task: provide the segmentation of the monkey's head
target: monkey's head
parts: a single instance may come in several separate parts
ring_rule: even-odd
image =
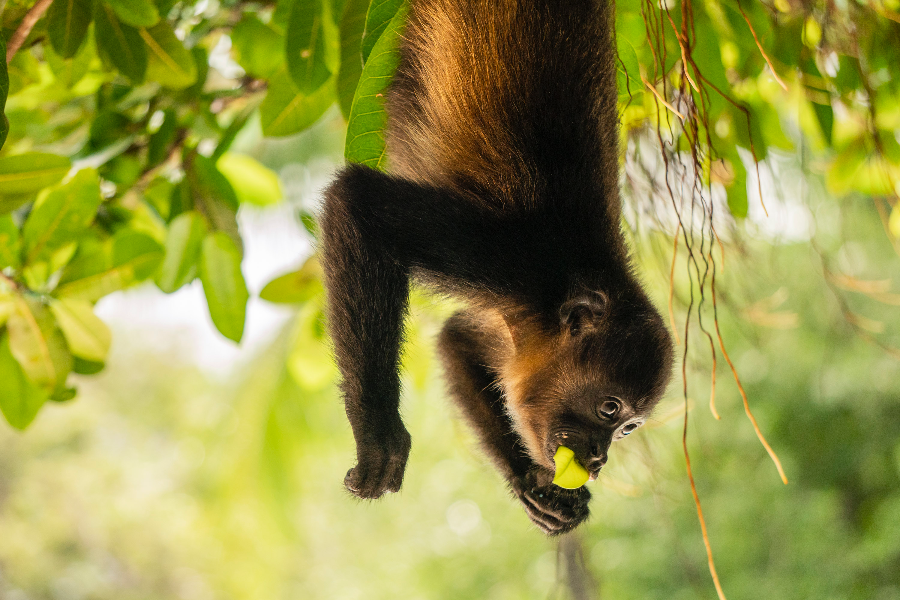
[[[532,458],[553,471],[553,455],[560,445],[570,447],[594,480],[606,461],[610,444],[630,434],[644,423],[664,392],[670,378],[673,352],[671,338],[660,315],[636,283],[612,292],[588,291],[578,293],[561,304],[558,323],[523,322],[514,333],[515,348],[502,375],[509,413]]]

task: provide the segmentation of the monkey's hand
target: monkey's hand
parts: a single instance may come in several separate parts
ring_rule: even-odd
[[[589,517],[588,503],[591,497],[590,493],[584,486],[571,490],[552,485],[553,473],[541,467],[534,467],[523,477],[514,477],[510,482],[513,491],[522,503],[528,516],[545,534],[555,536],[572,530]]]
[[[345,487],[358,498],[371,499],[378,498],[387,492],[398,492],[401,486],[411,445],[411,436],[402,424],[393,428],[387,433],[379,435],[368,435],[357,439],[357,465],[349,470],[344,480]]]

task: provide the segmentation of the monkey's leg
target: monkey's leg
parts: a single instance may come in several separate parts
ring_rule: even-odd
[[[574,490],[567,490],[552,484],[553,474],[537,464],[529,457],[504,408],[504,400],[496,385],[496,378],[486,366],[487,351],[484,332],[463,312],[458,312],[446,322],[439,339],[439,347],[453,399],[477,434],[484,449],[509,483],[531,520],[548,535],[556,535],[572,530],[588,517],[590,494],[584,487]]]

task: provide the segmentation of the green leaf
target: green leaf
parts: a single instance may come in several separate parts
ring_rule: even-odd
[[[759,113],[750,106],[745,104],[739,108],[729,103],[728,108],[731,114],[734,130],[738,145],[754,152],[757,162],[766,159],[768,148],[761,127],[761,119]]]
[[[406,8],[404,0],[371,0],[366,16],[361,48],[363,64],[368,62],[370,56],[381,35],[386,31],[397,14],[402,11],[405,17]]]
[[[32,422],[47,399],[49,393],[35,385],[28,379],[11,352],[9,334],[3,333],[0,337],[0,407],[8,423],[16,429],[23,430]]]
[[[55,51],[63,58],[70,58],[74,56],[84,41],[93,15],[93,0],[55,0],[50,6],[47,13],[47,29],[51,43]]]
[[[734,179],[727,191],[727,200],[730,211],[735,218],[740,219],[746,218],[748,211],[747,172],[743,162],[736,153],[729,159],[734,172]]]
[[[90,127],[89,145],[92,150],[99,150],[113,146],[118,142],[128,137],[134,125],[130,118],[122,113],[107,108],[98,111]],[[104,164],[122,152],[120,151],[112,156],[105,157]]]
[[[316,238],[318,235],[318,224],[314,215],[304,210],[300,210],[300,219],[304,228],[312,238]]]
[[[8,214],[18,209],[23,205],[33,201],[35,198],[35,193],[29,194],[4,196],[0,193],[0,214]]]
[[[178,119],[175,110],[171,109],[165,109],[163,121],[158,130],[151,134],[148,144],[147,160],[146,167],[155,167],[164,161],[170,154],[172,145],[175,140],[178,129]]]
[[[105,362],[111,343],[111,333],[107,325],[94,314],[92,305],[88,301],[73,299],[51,300],[50,309],[67,342],[69,349],[74,356],[93,362]]]
[[[286,35],[286,57],[288,68],[292,78],[300,93],[310,94],[326,83],[333,76],[326,58],[326,20],[330,19],[327,9],[331,4],[322,0],[294,1]]]
[[[142,82],[145,76],[148,65],[147,47],[138,30],[120,21],[110,7],[102,1],[96,13],[95,26],[95,39],[98,49],[103,52],[117,69],[134,83]]]
[[[832,137],[834,125],[834,115],[832,106],[818,103],[816,102],[811,102],[815,114],[822,131],[824,137],[828,144],[832,145]]]
[[[165,17],[171,12],[178,0],[154,0],[154,4],[155,3],[161,16],[161,17]]]
[[[171,222],[166,240],[164,259],[155,280],[158,287],[165,293],[172,293],[191,281],[196,277],[203,241],[208,231],[204,218],[195,211],[188,211],[180,215]]]
[[[280,276],[269,282],[260,293],[260,298],[269,302],[283,304],[298,304],[306,302],[320,293],[323,288],[321,283],[322,273],[317,259],[310,257],[300,270]]]
[[[617,39],[617,49],[618,59],[617,64],[618,78],[618,93],[621,95],[634,94],[642,90],[643,86],[640,70],[639,61],[635,50],[631,43],[623,38]]]
[[[247,203],[259,206],[269,206],[282,200],[283,195],[279,179],[276,173],[264,166],[252,157],[242,154],[226,152],[216,163],[218,169],[230,183],[240,204]]]
[[[0,149],[2,149],[8,135],[9,127],[9,123],[5,113],[5,107],[9,91],[9,81],[8,68],[5,60],[6,52],[6,43],[2,31],[0,31]]]
[[[270,80],[267,94],[260,108],[261,125],[265,136],[275,137],[292,135],[301,132],[316,122],[333,102],[335,98],[334,80],[327,82],[310,95],[302,94],[284,67]]]
[[[78,235],[90,225],[101,203],[99,180],[96,171],[88,168],[79,172],[67,183],[54,189],[38,200],[24,225],[22,233],[25,250],[25,263],[31,263],[48,256],[54,250],[77,239]]]
[[[36,298],[16,298],[16,310],[9,318],[7,325],[11,353],[32,382],[50,392],[64,385],[66,378],[72,367],[72,358],[62,334],[49,311]]]
[[[50,401],[61,403],[63,402],[67,402],[75,398],[77,394],[77,389],[73,387],[65,387],[57,390],[53,392],[49,398]]]
[[[164,256],[163,246],[152,237],[143,233],[127,229],[122,229],[114,236],[112,246],[112,262],[115,267],[128,267],[131,271],[134,282],[142,281],[152,276],[156,271]]]
[[[164,177],[155,177],[150,183],[144,191],[143,196],[145,200],[156,212],[162,219],[167,221],[170,217],[171,203],[171,197],[174,186],[169,180]]]
[[[247,103],[244,109],[237,114],[223,133],[213,153],[210,157],[214,162],[218,162],[222,155],[226,153],[234,142],[240,132],[242,131],[256,111],[260,103],[256,98]]]
[[[408,7],[405,2],[397,12],[390,24],[379,39],[364,67],[352,106],[347,132],[345,148],[345,158],[350,162],[355,162],[383,170],[386,166],[385,140],[383,130],[387,119],[384,107],[384,95],[400,60],[399,47]]]
[[[702,76],[724,94],[728,94],[731,88],[722,59],[721,50],[718,38],[705,12],[697,11],[697,17],[699,30],[695,36],[694,42],[695,46],[692,51],[692,58]],[[718,93],[710,91],[708,98],[711,114],[718,114],[723,110],[727,101]],[[700,79],[695,69],[689,68],[696,82]]]
[[[217,329],[226,337],[236,342],[240,342],[244,329],[247,302],[250,297],[240,267],[241,256],[231,239],[222,232],[215,232],[208,235],[203,242],[200,270],[200,277],[208,303],[211,318]]]
[[[54,296],[62,298],[75,298],[93,302],[113,292],[121,290],[154,274],[164,256],[163,247],[151,237],[142,233],[124,228],[104,244],[99,244],[95,241],[83,242],[78,254],[63,274],[60,286],[54,291]]]
[[[849,93],[862,88],[862,80],[860,74],[861,69],[859,60],[855,57],[842,54],[838,56],[839,64],[838,70],[834,82],[841,93]]]
[[[236,61],[247,73],[253,76],[266,79],[274,75],[283,64],[285,59],[285,36],[281,34],[271,27],[265,24],[252,14],[245,14],[241,21],[235,26],[231,33],[232,44],[236,55]]]
[[[91,62],[95,55],[92,44],[88,42],[83,44],[75,56],[67,59],[59,56],[53,49],[51,44],[44,47],[44,56],[58,83],[67,88],[71,88],[83,78],[89,70]]]
[[[43,76],[40,62],[36,57],[34,53],[27,50],[16,52],[12,60],[8,65],[8,74],[10,82],[10,96],[34,84],[41,82]]]
[[[121,21],[135,27],[150,27],[156,25],[160,19],[160,16],[155,5],[149,0],[104,0],[104,3],[109,5],[116,13]]]
[[[347,0],[342,13],[340,24],[340,66],[337,78],[337,93],[340,107],[345,119],[349,119],[353,99],[363,68],[363,64],[361,44],[365,27],[367,10],[370,0]]]
[[[236,213],[239,206],[238,200],[234,190],[229,182],[210,159],[198,154],[191,154],[186,162],[186,169],[187,179],[194,206],[199,212],[205,216],[210,227],[214,231],[220,231],[226,233],[232,240],[239,252],[243,254],[243,245],[237,226]]]
[[[6,53],[6,41],[1,29],[0,32],[0,54],[3,58],[0,62],[0,115],[4,113],[9,91],[9,80],[8,67],[5,59]]]
[[[87,361],[76,356],[74,357],[73,372],[82,375],[91,375],[96,374],[103,370],[106,363]]]
[[[10,156],[0,157],[0,196],[14,196],[33,193],[61,181],[71,167],[71,163],[67,157],[52,154],[36,152]]]
[[[189,97],[196,97],[200,96],[206,83],[209,72],[209,55],[207,51],[204,47],[198,45],[190,48],[190,54],[192,58],[192,62],[196,67],[196,76],[193,84],[184,90]]]
[[[112,267],[111,251],[112,243],[109,239],[101,240],[95,232],[91,231],[83,237],[79,243],[73,260],[67,265],[60,278],[59,284],[64,284],[102,272]]]
[[[183,89],[191,86],[197,79],[197,67],[191,52],[186,49],[167,22],[162,21],[150,29],[143,28],[139,29],[139,34],[149,50],[149,57],[147,71],[147,78],[171,89]]]
[[[15,311],[15,297],[11,292],[0,289],[0,329],[4,326],[13,312]]]
[[[14,221],[11,215],[0,215],[0,270],[9,267],[16,269],[20,267],[20,260],[19,256],[21,244],[19,230]]]

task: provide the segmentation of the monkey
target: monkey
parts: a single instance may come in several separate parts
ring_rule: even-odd
[[[343,167],[326,190],[320,214],[320,253],[325,276],[328,325],[341,378],[340,389],[356,445],[356,463],[343,482],[352,495],[369,499],[400,490],[412,440],[400,416],[400,355],[411,280],[436,293],[462,300],[465,307],[446,321],[437,341],[451,398],[534,525],[550,536],[568,532],[588,518],[590,494],[585,486],[571,491],[552,484],[555,450],[565,444],[595,480],[605,463],[611,443],[628,435],[646,420],[668,385],[673,357],[672,341],[661,316],[638,281],[622,231],[619,183],[619,138],[612,0],[412,0],[400,49],[400,63],[385,96],[387,172],[356,164]]]

